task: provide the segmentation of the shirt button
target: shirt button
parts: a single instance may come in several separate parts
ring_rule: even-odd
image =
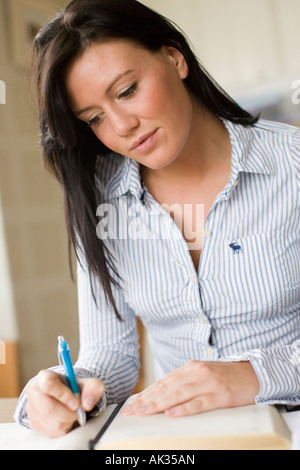
[[[206,324],[206,319],[202,317],[200,317],[200,321],[202,324]]]
[[[207,229],[205,229],[204,232],[204,237],[207,238],[211,237],[212,233],[211,230]]]
[[[234,188],[238,185],[238,181],[237,180],[233,183],[232,187]]]
[[[207,353],[207,354],[210,359],[213,358],[214,353],[213,352],[210,348]]]
[[[195,285],[197,281],[197,278],[193,275],[189,277],[191,278],[189,279],[191,284]]]

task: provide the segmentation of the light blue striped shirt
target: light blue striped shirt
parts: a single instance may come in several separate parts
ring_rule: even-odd
[[[97,306],[92,297],[89,277],[85,268],[78,265],[78,285],[80,328],[80,351],[76,367],[79,376],[97,376],[106,383],[106,393],[101,405],[122,401],[130,394],[138,378],[139,363],[136,317],[141,319],[147,330],[157,378],[183,365],[191,359],[206,361],[231,361],[250,360],[260,381],[260,391],[256,398],[257,403],[283,403],[293,405],[300,403],[300,227],[299,219],[300,195],[300,129],[291,126],[261,120],[253,127],[247,128],[224,121],[230,136],[232,151],[231,175],[228,183],[216,198],[205,221],[203,246],[199,266],[196,272],[185,240],[172,218],[154,199],[142,183],[138,163],[122,156],[113,154],[98,158],[96,177],[97,192],[105,199],[105,204],[99,199],[97,235],[103,239],[115,259],[115,265],[122,279],[120,289],[113,290],[116,304],[124,321],[120,322],[106,302],[100,281],[93,280]],[[22,422],[22,410],[26,397],[22,394],[15,417]]]

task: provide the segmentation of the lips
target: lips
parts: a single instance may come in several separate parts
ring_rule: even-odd
[[[151,144],[154,139],[157,129],[155,129],[155,130],[143,135],[139,139],[135,141],[130,149],[131,150],[137,150],[141,149],[142,151],[142,148],[147,146],[147,144]]]

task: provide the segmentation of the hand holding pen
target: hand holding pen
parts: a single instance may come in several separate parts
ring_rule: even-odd
[[[76,422],[84,423],[85,417],[83,414],[92,410],[103,394],[105,387],[101,380],[95,378],[77,379],[77,388],[73,388],[74,394],[70,388],[74,386],[74,382],[70,381],[71,374],[67,373],[66,377],[51,370],[42,370],[25,388],[25,392],[27,399],[25,409],[29,419],[29,424],[30,428],[38,432],[51,437],[59,437],[69,432],[73,427]],[[65,357],[69,355],[67,344],[60,344],[63,341],[59,341],[59,354]],[[62,356],[61,359],[63,365],[64,365]],[[67,354],[63,353],[67,349]],[[80,395],[76,395],[81,391]]]

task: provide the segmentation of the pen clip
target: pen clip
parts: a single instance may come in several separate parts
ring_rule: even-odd
[[[62,353],[63,350],[70,350],[69,346],[68,345],[63,336],[58,336],[58,360],[60,365],[63,366]]]

